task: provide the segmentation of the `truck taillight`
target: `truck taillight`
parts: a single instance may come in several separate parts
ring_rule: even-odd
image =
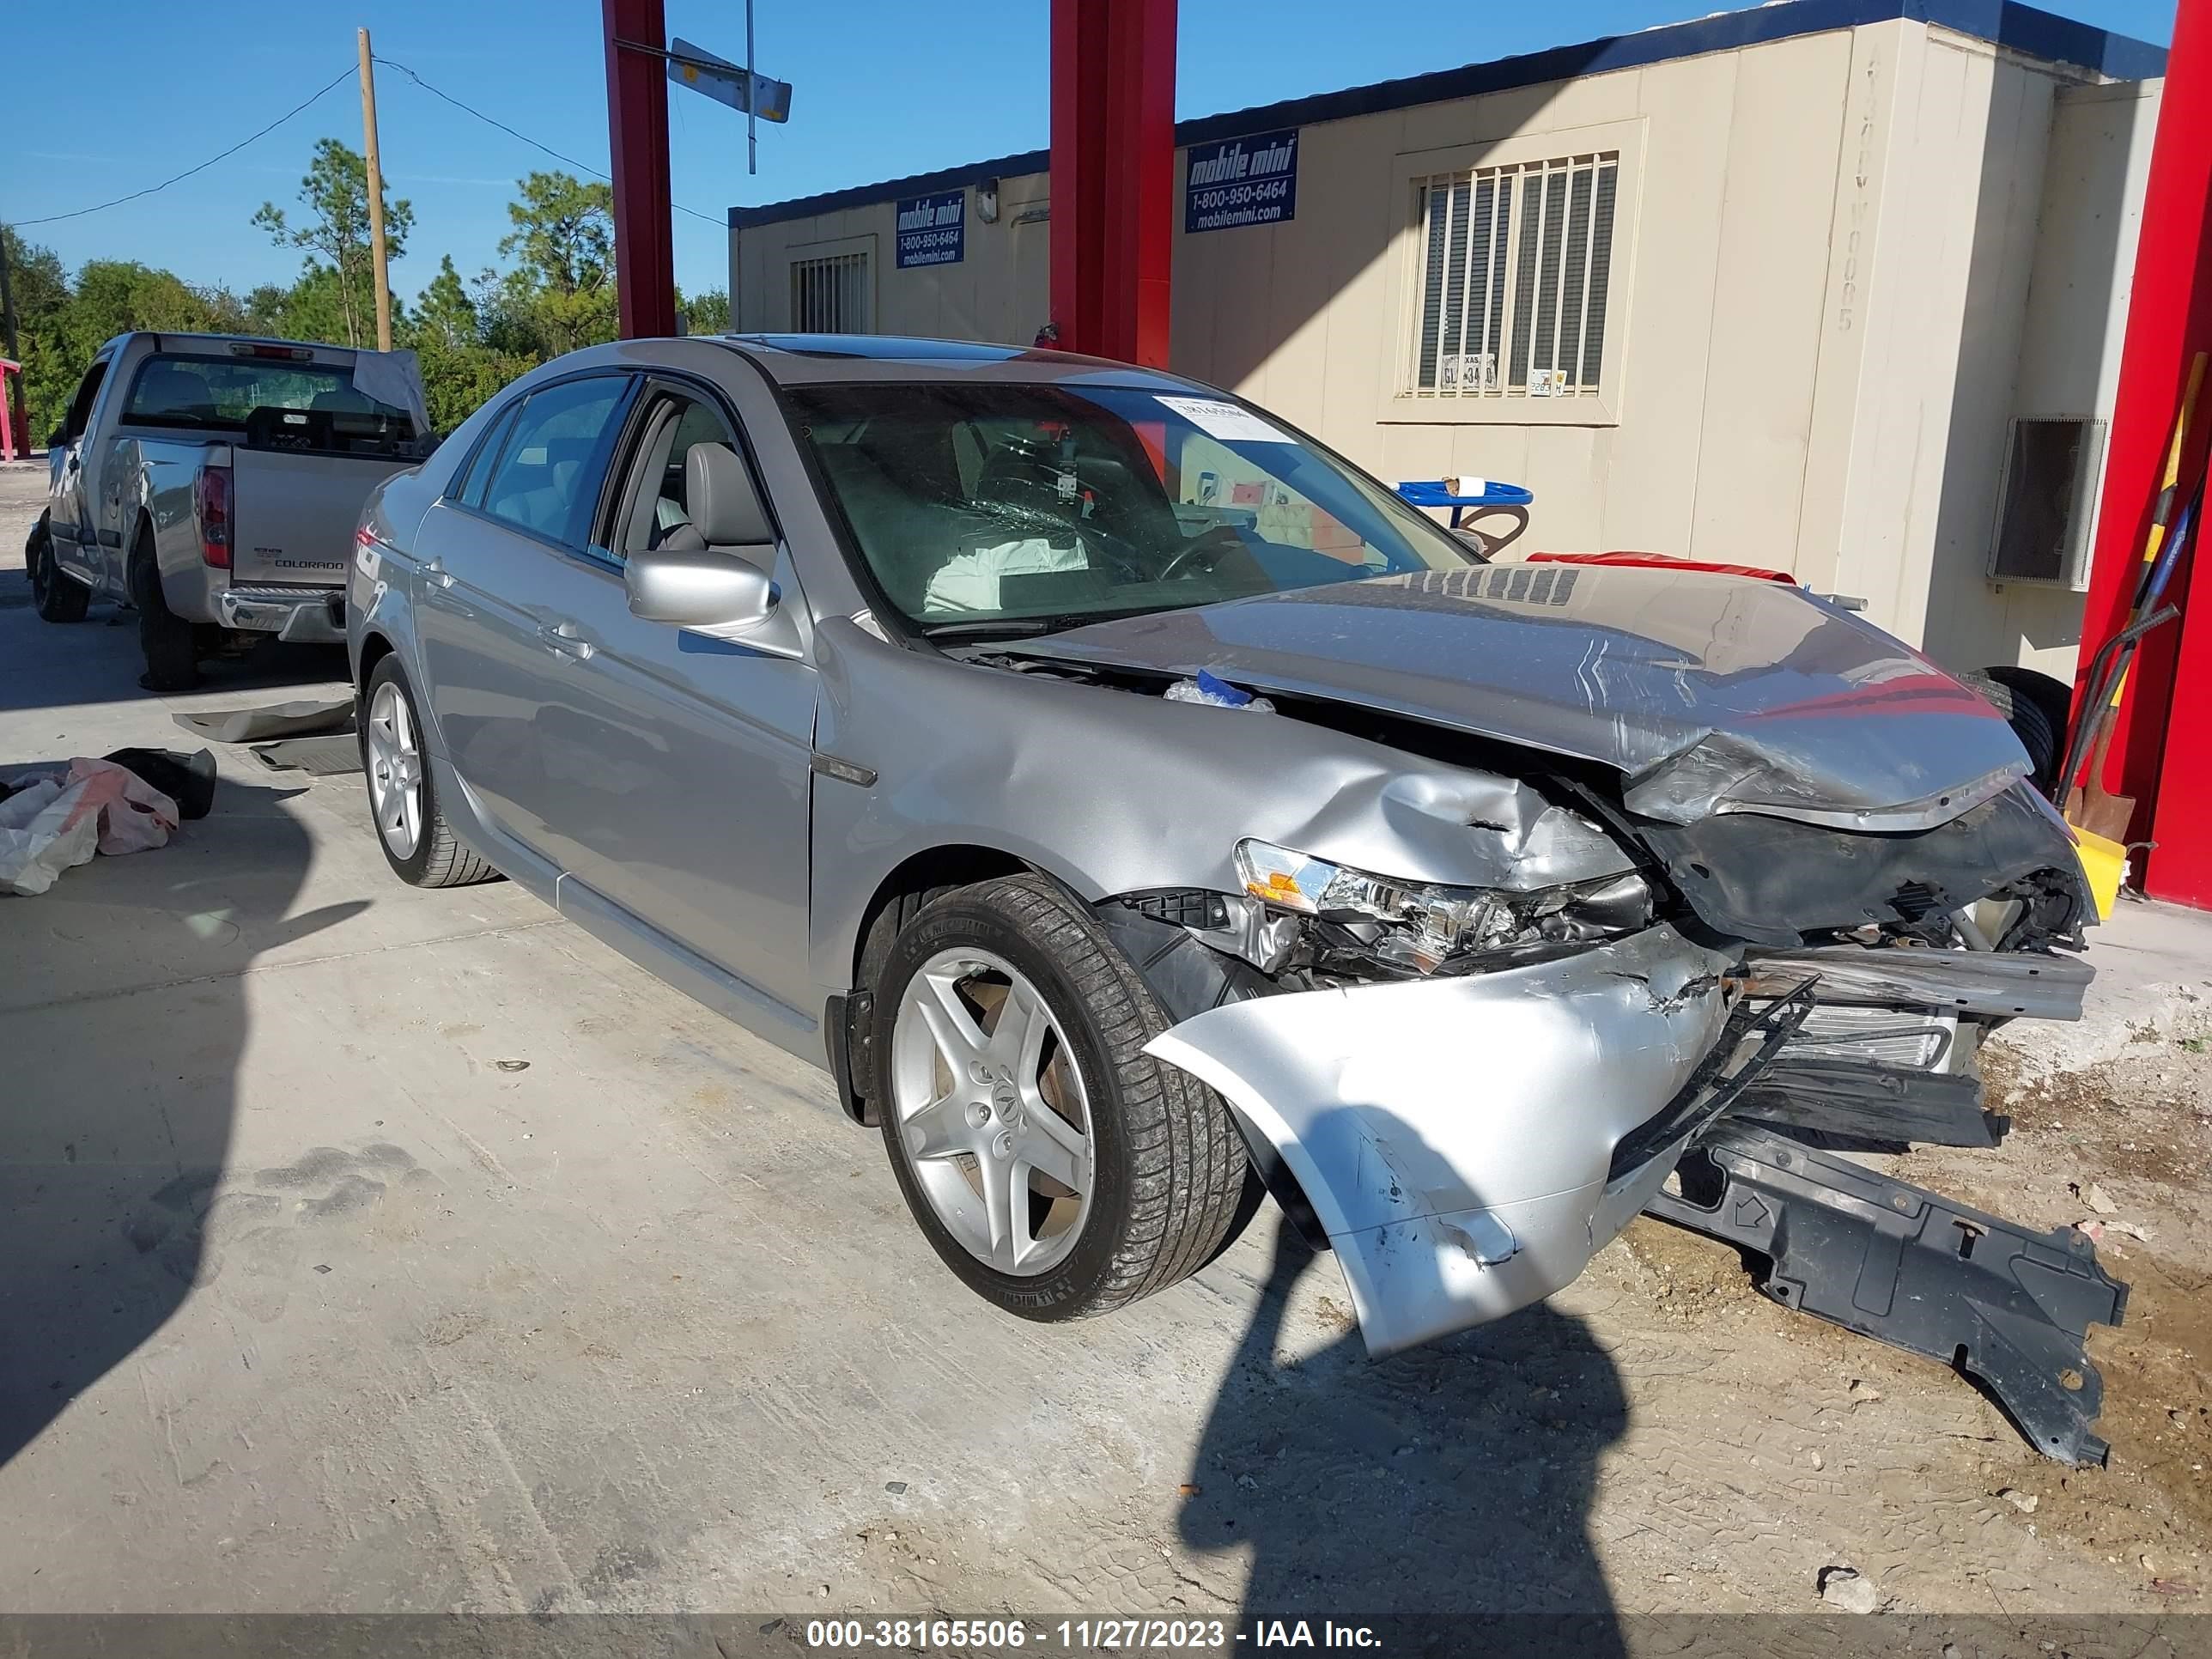
[[[227,569],[232,567],[231,471],[228,467],[205,466],[198,474],[194,492],[194,507],[198,522],[204,562],[210,567]]]

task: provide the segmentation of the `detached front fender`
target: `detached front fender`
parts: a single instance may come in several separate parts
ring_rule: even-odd
[[[1337,1255],[1370,1355],[1379,1357],[1510,1313],[1570,1284],[1662,1184],[1698,1115],[1625,1170],[1613,1167],[1625,1136],[1684,1102],[1685,1091],[1742,1080],[1699,1066],[1730,1036],[1729,1005],[1721,978],[1737,964],[1662,926],[1570,957],[1485,975],[1282,994],[1217,1006],[1173,1026],[1147,1048],[1221,1093],[1296,1175]]]

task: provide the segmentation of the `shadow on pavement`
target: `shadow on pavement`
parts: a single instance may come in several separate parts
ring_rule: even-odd
[[[1605,1577],[1585,1528],[1602,1455],[1627,1429],[1628,1402],[1614,1365],[1581,1320],[1540,1303],[1492,1325],[1376,1363],[1368,1360],[1333,1261],[1310,1249],[1287,1222],[1280,1224],[1270,1276],[1204,1427],[1179,1529],[1192,1547],[1249,1551],[1250,1573],[1239,1617],[1249,1637],[1257,1621],[1306,1620],[1318,1647],[1323,1622],[1393,1621],[1389,1651],[1462,1652],[1468,1626],[1449,1615],[1542,1614],[1546,1645],[1557,1651],[1601,1656],[1625,1652]],[[1318,1353],[1287,1361],[1279,1352],[1291,1288],[1309,1270],[1325,1273],[1344,1334]]]
[[[7,618],[8,647],[22,654],[18,672],[0,681],[0,711],[151,699],[137,681],[144,668],[135,613],[117,605],[97,601],[82,622],[64,625],[42,623],[31,608],[27,584],[21,572],[0,572],[0,615]],[[285,643],[271,638],[256,643],[240,655],[212,657],[201,662],[199,684],[179,696],[190,696],[343,680],[349,673],[343,647]]]
[[[246,969],[260,956],[366,908],[358,902],[291,915],[309,860],[309,836],[286,804],[294,793],[223,779],[208,818],[185,825],[167,848],[77,866],[38,897],[0,897],[0,1090],[7,1108],[0,1115],[0,1465],[3,1465],[112,1367],[156,1334],[207,1273],[211,1202],[230,1143],[248,1025]]]

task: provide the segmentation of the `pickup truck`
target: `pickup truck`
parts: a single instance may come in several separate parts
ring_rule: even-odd
[[[428,421],[413,355],[228,336],[134,332],[109,340],[96,355],[50,444],[50,502],[30,538],[27,561],[37,612],[50,623],[77,622],[94,597],[112,598],[137,610],[149,690],[179,690],[195,683],[200,659],[259,637],[343,645],[344,583],[360,514],[369,495],[387,475],[415,465],[428,450]]]

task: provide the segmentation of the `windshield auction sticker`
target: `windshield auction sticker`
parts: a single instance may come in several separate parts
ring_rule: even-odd
[[[1210,435],[1227,443],[1247,442],[1290,444],[1295,440],[1247,409],[1224,400],[1172,396],[1158,396],[1157,402]]]

